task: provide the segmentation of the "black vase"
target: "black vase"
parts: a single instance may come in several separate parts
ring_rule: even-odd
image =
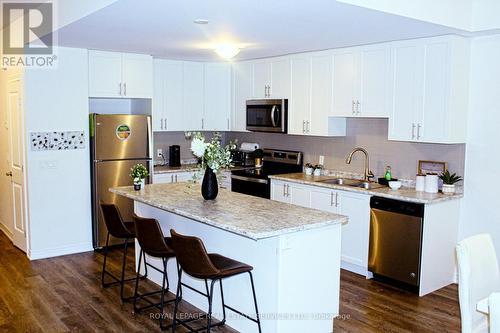
[[[201,189],[203,198],[206,200],[213,200],[217,197],[218,193],[218,186],[217,179],[216,175],[211,168],[207,167],[205,173],[203,180]]]

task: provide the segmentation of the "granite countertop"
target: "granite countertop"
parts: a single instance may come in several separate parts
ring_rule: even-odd
[[[158,165],[154,166],[153,173],[156,174],[164,174],[182,172],[191,172],[199,170],[199,168],[198,164],[182,164],[181,166],[177,167],[173,167],[166,165]],[[227,171],[240,170],[242,169],[255,168],[253,167],[233,166],[233,167],[228,168]]]
[[[255,240],[279,236],[284,234],[291,233],[338,224],[344,224],[349,221],[346,216],[321,211],[228,191],[224,189],[219,189],[219,195],[215,201],[205,201],[202,196],[200,186],[196,184],[184,183],[174,183],[172,184],[159,184],[147,185],[141,191],[134,191],[133,186],[110,188],[111,192],[190,219],[232,232],[239,235]]]
[[[449,200],[455,200],[463,197],[463,193],[458,193],[451,195],[447,195],[440,193],[435,193],[417,192],[414,188],[406,187],[402,187],[398,190],[393,190],[388,187],[379,188],[370,190],[343,185],[330,184],[318,182],[320,180],[336,178],[338,177],[324,176],[309,176],[302,173],[294,173],[292,174],[286,174],[269,176],[272,179],[293,182],[302,184],[334,189],[365,194],[416,203],[431,204]]]

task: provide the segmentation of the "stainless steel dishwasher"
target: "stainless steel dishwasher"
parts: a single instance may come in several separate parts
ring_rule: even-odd
[[[372,197],[370,203],[371,210],[369,252],[368,268],[373,274],[374,278],[414,291],[419,288],[420,277],[422,237],[424,218],[424,204],[411,203],[379,197]]]

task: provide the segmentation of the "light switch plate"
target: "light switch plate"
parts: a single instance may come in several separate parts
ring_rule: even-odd
[[[162,157],[163,153],[162,149],[160,148],[161,149],[157,149],[157,157]]]

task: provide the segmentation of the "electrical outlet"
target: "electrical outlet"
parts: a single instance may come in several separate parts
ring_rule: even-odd
[[[319,165],[324,165],[324,157],[325,156],[321,155],[319,157]]]
[[[157,149],[157,157],[162,157],[163,156],[163,152],[161,148],[159,149]]]

